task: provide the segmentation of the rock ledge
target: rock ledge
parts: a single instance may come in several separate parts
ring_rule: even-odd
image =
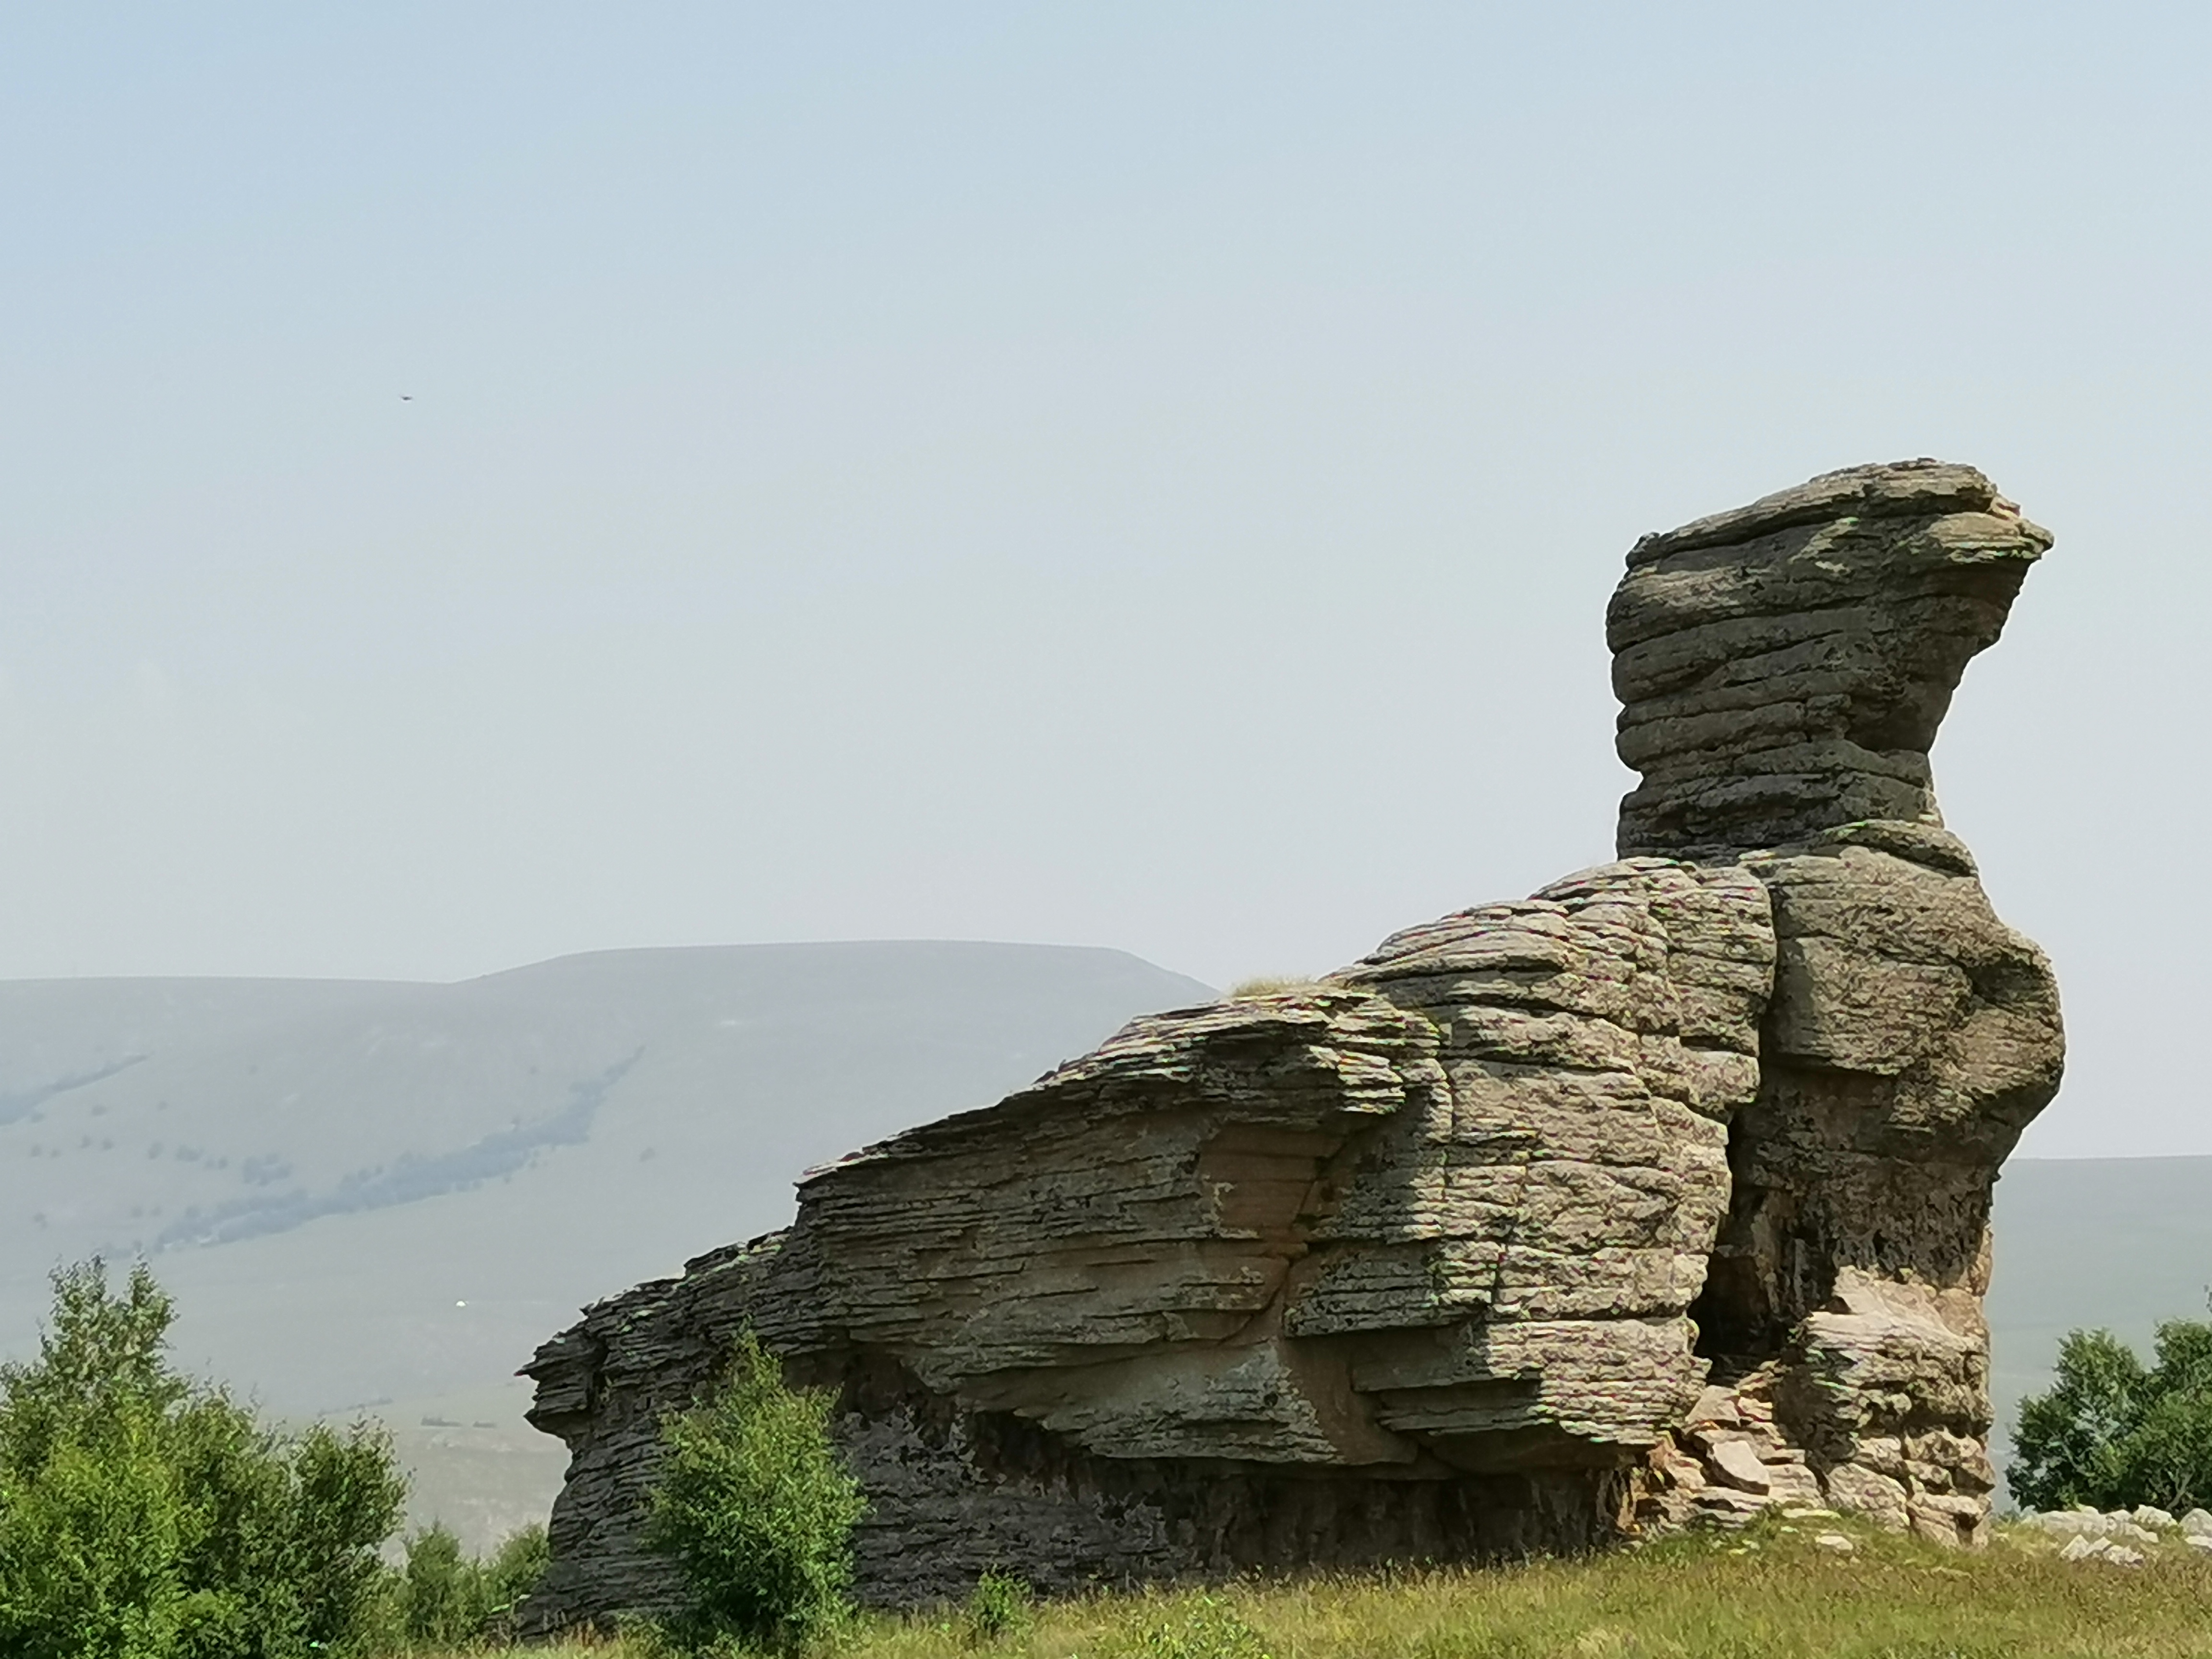
[[[2027,568],[2051,543],[1973,469],[1926,461],[1846,470],[1638,543],[1608,614],[1623,757],[1644,775],[1620,812],[1620,861],[1404,931],[1318,984],[1150,1016],[1000,1103],[915,1128],[805,1177],[795,1225],[596,1305],[535,1356],[533,1422],[571,1446],[572,1470],[552,1517],[553,1568],[523,1620],[535,1632],[673,1605],[677,1584],[640,1541],[660,1416],[696,1398],[749,1324],[803,1381],[839,1390],[838,1437],[872,1504],[859,1540],[860,1589],[872,1603],[906,1607],[960,1595],[985,1571],[1010,1570],[1052,1591],[1262,1569],[1458,1559],[1590,1547],[1656,1526],[1741,1519],[1770,1504],[1849,1511],[1970,1545],[1986,1530],[1988,1201],[1998,1164],[2057,1086],[2063,1045],[2049,963],[1991,912],[1966,848],[1941,827],[1926,754],[1968,659],[1995,641]]]

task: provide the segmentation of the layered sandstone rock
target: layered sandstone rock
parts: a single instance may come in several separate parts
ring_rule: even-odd
[[[872,1504],[859,1543],[861,1593],[893,1606],[954,1595],[994,1567],[1054,1590],[1258,1567],[1446,1559],[1596,1544],[1644,1523],[1821,1500],[1971,1542],[1985,1513],[1987,1204],[1997,1164],[2056,1085],[2061,1049],[2049,966],[1992,915],[1964,848],[1939,827],[1926,752],[1966,659],[1995,639],[2024,568],[2049,542],[1970,469],[1922,464],[1853,470],[1638,544],[1610,616],[1624,757],[1645,775],[1621,811],[1621,862],[1403,933],[1319,984],[1151,1017],[998,1105],[915,1129],[806,1178],[794,1227],[599,1305],[538,1354],[536,1421],[574,1451],[532,1628],[669,1605],[678,1588],[639,1537],[660,1418],[708,1388],[745,1325],[784,1357],[793,1377],[840,1390],[837,1435]]]
[[[1746,872],[1644,858],[1406,932],[1321,984],[1139,1019],[1097,1050],[994,1107],[915,1129],[808,1177],[791,1231],[600,1306],[538,1356],[536,1423],[569,1439],[577,1458],[553,1521],[556,1565],[535,1621],[665,1604],[676,1586],[638,1545],[655,1420],[710,1382],[743,1324],[784,1355],[793,1376],[844,1389],[841,1437],[873,1505],[860,1545],[863,1593],[896,1605],[959,1594],[981,1571],[1009,1565],[1051,1589],[1270,1565],[1458,1557],[1585,1545],[1613,1534],[1636,1498],[1634,1473],[1705,1384],[1687,1315],[1728,1200],[1727,1121],[1757,1088],[1756,1030],[1773,969],[1765,890]]]
[[[1622,703],[1616,749],[1644,782],[1621,803],[1620,851],[1711,860],[1786,844],[1814,830],[1866,820],[1938,824],[1928,751],[1968,659],[1996,641],[2027,568],[2051,542],[1973,468],[1925,461],[1848,469],[1638,543],[1607,614],[1615,690]]]
[[[1995,641],[2026,571],[2051,542],[1972,469],[1924,462],[1834,473],[1740,510],[1639,542],[1609,614],[1623,758],[1645,775],[1621,807],[1620,849],[1733,861],[1763,881],[1772,901],[1778,971],[1761,1031],[1759,1095],[1731,1133],[1732,1205],[1696,1315],[1702,1351],[1769,1414],[1776,1453],[1808,1462],[1831,1502],[1946,1539],[1978,1540],[1989,1508],[1986,1289],[1990,1191],[1999,1164],[2057,1087],[2063,1055],[2054,975],[2042,952],[1995,916],[1966,847],[1941,827],[1927,753],[1969,658]]]

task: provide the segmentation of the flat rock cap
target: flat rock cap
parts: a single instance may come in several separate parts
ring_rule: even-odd
[[[1825,473],[1739,507],[1702,518],[1675,529],[1644,535],[1632,548],[1626,562],[1632,570],[1677,553],[1743,542],[1777,531],[1846,517],[1880,518],[1929,517],[1954,513],[1994,513],[2017,518],[2017,507],[2000,495],[1986,475],[1972,466],[1923,458],[1892,463],[1862,465]],[[2035,526],[2025,526],[2046,547],[2051,538]]]

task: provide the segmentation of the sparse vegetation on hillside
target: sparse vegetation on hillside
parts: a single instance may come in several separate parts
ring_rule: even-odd
[[[2157,1327],[2154,1364],[2145,1367],[2132,1350],[2106,1330],[2072,1331],[2063,1341],[2051,1389],[2022,1401],[2008,1478],[2014,1496],[2024,1504],[2047,1509],[2087,1504],[2101,1510],[2148,1504],[2177,1512],[2212,1503],[2212,1322],[2169,1320]]]
[[[822,1637],[846,1617],[852,1573],[851,1535],[866,1507],[858,1484],[844,1468],[827,1432],[833,1395],[786,1387],[778,1360],[747,1331],[722,1385],[701,1407],[672,1418],[663,1428],[669,1452],[653,1491],[649,1541],[679,1564],[694,1598],[692,1609],[670,1632],[679,1644],[696,1650],[739,1644],[789,1652]]]

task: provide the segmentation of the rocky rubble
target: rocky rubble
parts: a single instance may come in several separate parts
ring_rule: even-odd
[[[669,1604],[676,1586],[639,1541],[659,1416],[697,1396],[750,1324],[798,1379],[840,1390],[840,1440],[872,1504],[858,1543],[862,1595],[888,1606],[952,1596],[995,1567],[1053,1590],[1268,1567],[1465,1558],[1595,1545],[1649,1526],[1742,1518],[1771,1504],[1844,1510],[1968,1544],[1986,1527],[1988,1205],[1997,1164],[2057,1086],[2061,1054],[2055,986],[2041,953],[1998,921],[1934,803],[1926,753],[1966,659],[1994,640],[2025,568],[2049,543],[1971,469],[1918,463],[1839,473],[1637,545],[1610,614],[1623,756],[1644,778],[1622,805],[1620,862],[1403,932],[1318,984],[1151,1016],[999,1104],[916,1128],[805,1177],[793,1227],[599,1304],[537,1354],[534,1423],[568,1442],[573,1466],[552,1521],[553,1570],[525,1619],[534,1630]]]
[[[2212,1513],[2196,1508],[2179,1520],[2164,1510],[2145,1504],[2132,1510],[2099,1511],[2087,1507],[2062,1511],[2027,1512],[2019,1518],[2021,1533],[2065,1540],[2057,1553],[2066,1561],[2099,1561],[2113,1565],[2136,1567],[2169,1542],[2199,1553],[2212,1553]]]

